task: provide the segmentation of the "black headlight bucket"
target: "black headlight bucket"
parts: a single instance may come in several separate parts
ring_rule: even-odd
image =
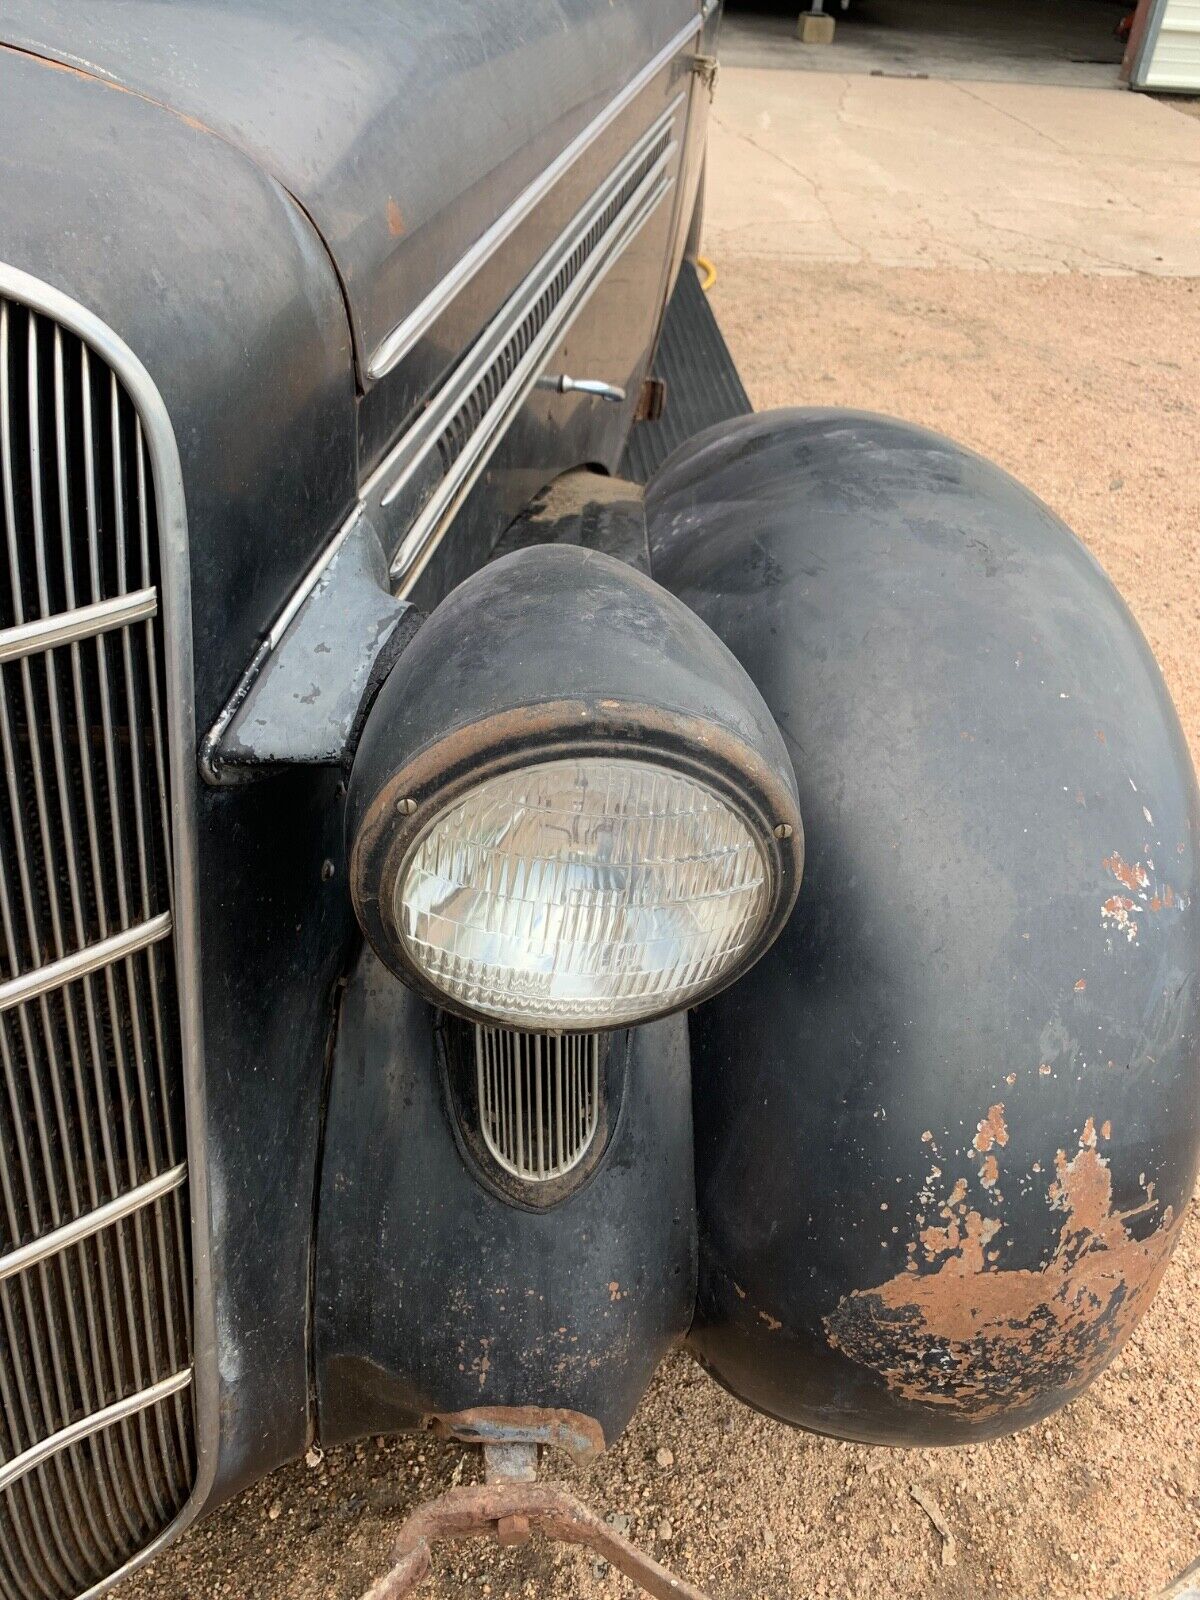
[[[735,963],[687,1000],[689,1005],[735,980],[771,945],[794,905],[803,867],[803,835],[795,776],[780,730],[743,667],[695,613],[646,576],[607,555],[567,545],[532,547],[499,559],[463,583],[436,608],[398,659],[370,710],[354,759],[346,810],[351,891],[357,916],[375,950],[392,971],[438,1003],[474,1015],[434,987],[409,956],[395,919],[391,891],[417,841],[459,798],[492,777],[545,762],[574,757],[610,757],[653,764],[693,779],[717,795],[744,823],[760,848],[768,879],[766,915]],[[668,1005],[638,1015],[639,1022],[678,1008]]]

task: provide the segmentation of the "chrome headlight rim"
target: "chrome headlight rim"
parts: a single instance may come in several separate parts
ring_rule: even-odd
[[[759,848],[766,873],[767,910],[755,934],[735,962],[683,999],[648,1008],[635,1019],[587,1022],[588,1031],[618,1031],[693,1007],[736,981],[773,943],[794,906],[803,868],[803,829],[794,793],[765,760],[718,725],[657,707],[613,703],[601,709],[578,702],[541,703],[514,708],[453,731],[428,745],[384,782],[365,812],[350,854],[350,881],[356,912],[368,937],[388,966],[415,990],[445,1011],[491,1026],[502,1020],[493,1012],[473,1009],[437,986],[411,956],[394,913],[395,888],[426,835],[476,787],[523,769],[557,761],[614,759],[665,768],[708,789],[743,823]],[[560,1028],[525,1024],[534,1032],[576,1031],[581,1024],[566,1019]]]

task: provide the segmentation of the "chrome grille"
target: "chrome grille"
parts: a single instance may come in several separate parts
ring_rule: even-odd
[[[477,1091],[481,1133],[490,1155],[508,1173],[526,1182],[545,1182],[571,1172],[584,1159],[596,1134],[599,1115],[600,1036],[595,1034],[544,1035],[475,1024]]]
[[[73,332],[14,298],[0,297],[0,730],[5,767],[0,789],[0,1600],[69,1600],[116,1572],[174,1520],[188,1498],[196,1469],[191,1383],[191,1303],[180,1035],[173,948],[171,847],[157,523],[150,457],[138,414],[115,372]]]

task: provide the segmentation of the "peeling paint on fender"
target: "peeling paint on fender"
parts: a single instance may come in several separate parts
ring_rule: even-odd
[[[1147,888],[1150,882],[1149,875],[1142,863],[1128,864],[1115,850],[1112,855],[1105,858],[1102,864],[1127,890],[1137,893]]]
[[[1072,1157],[1060,1148],[1047,1192],[1048,1207],[1065,1215],[1052,1254],[1040,1269],[1003,1270],[987,1247],[1002,1230],[1003,1222],[972,1209],[959,1216],[946,1206],[947,1227],[925,1229],[910,1248],[909,1268],[877,1286],[846,1295],[823,1323],[830,1343],[852,1360],[877,1372],[895,1393],[912,1402],[954,1408],[983,1420],[1057,1395],[1064,1400],[1100,1373],[1126,1340],[1154,1295],[1179,1228],[1172,1207],[1160,1208],[1146,1185],[1147,1202],[1123,1213],[1113,1210],[1110,1166],[1100,1150],[1094,1118],[1088,1118]],[[1140,1239],[1127,1226],[1134,1218],[1157,1213],[1156,1224]]]
[[[994,1145],[1005,1146],[1008,1142],[1008,1132],[1005,1120],[1003,1102],[990,1106],[986,1117],[978,1123],[977,1130],[973,1142],[975,1149],[981,1153],[990,1151]]]
[[[1113,895],[1102,904],[1101,911],[1102,921],[1113,926],[1116,931],[1124,935],[1129,943],[1137,943],[1138,926],[1134,917],[1137,907],[1134,900],[1125,895]]]

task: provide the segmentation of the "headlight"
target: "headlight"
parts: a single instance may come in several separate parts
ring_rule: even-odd
[[[440,1003],[467,1016],[540,1030],[618,1027],[680,1009],[723,987],[765,950],[792,909],[802,866],[802,832],[790,762],[766,707],[737,663],[695,614],[631,567],[569,545],[524,550],[488,566],[447,597],[404,650],[370,712],[354,762],[348,810],[352,893],[362,925],[386,965]]]
[[[601,757],[575,757],[534,765],[487,780],[436,817],[403,863],[392,891],[392,918],[413,966],[446,997],[469,1011],[527,1027],[548,1029],[622,1023],[654,1011],[678,1008],[716,982],[758,936],[769,904],[769,873],[762,851],[746,821],[711,788],[656,764]]]

